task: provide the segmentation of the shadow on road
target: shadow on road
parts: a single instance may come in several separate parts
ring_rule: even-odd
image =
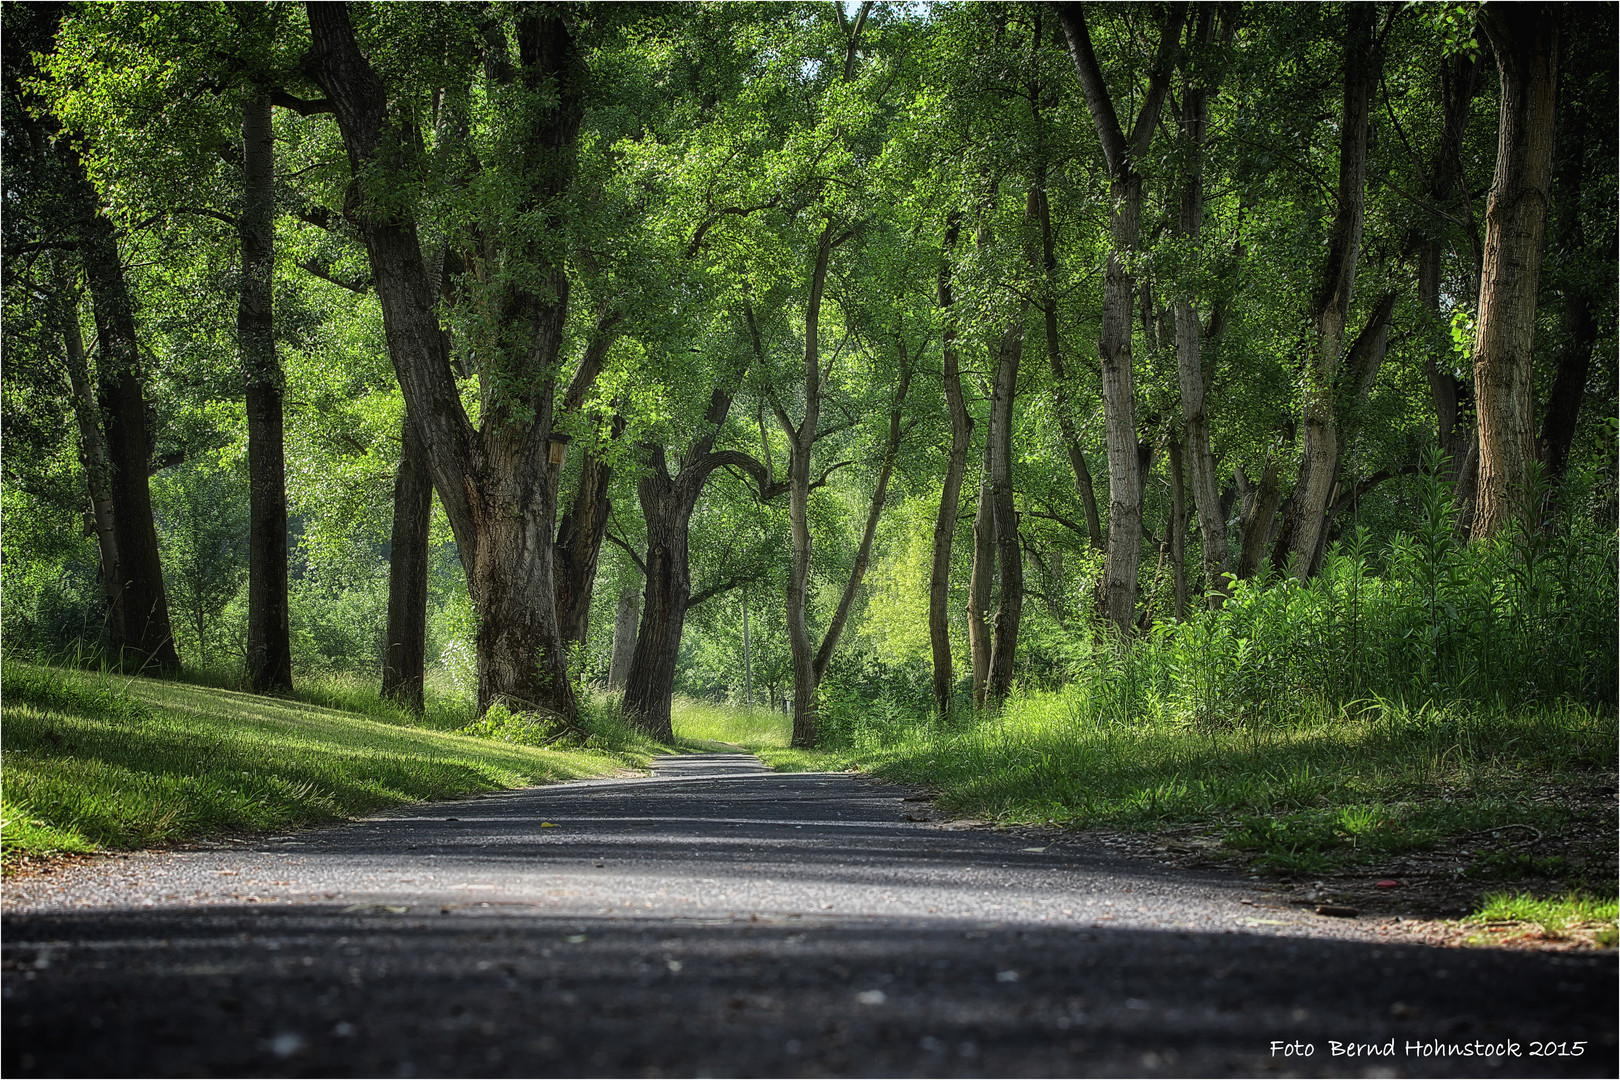
[[[6,1076],[199,1075],[521,1076],[526,1075],[1249,1075],[1275,1068],[1283,1075],[1614,1075],[1616,988],[1613,956],[1520,954],[1251,935],[1104,929],[1044,929],[970,921],[827,918],[695,919],[559,918],[493,903],[442,915],[438,907],[245,907],[7,918],[3,1064]],[[1442,1057],[1407,1047],[1510,1042],[1518,1055]],[[1380,1045],[1372,1056],[1333,1055],[1332,1042]],[[1549,1041],[1581,1056],[1530,1057],[1537,1040]],[[1273,1055],[1272,1042],[1314,1047],[1309,1057]]]

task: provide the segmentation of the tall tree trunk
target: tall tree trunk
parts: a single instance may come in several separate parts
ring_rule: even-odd
[[[954,320],[950,257],[959,234],[960,216],[953,214],[947,226],[939,274],[937,301],[943,315],[942,337],[943,387],[951,431],[951,439],[934,532],[929,587],[929,622],[933,669],[933,684],[936,713],[942,720],[950,717],[954,686],[953,662],[948,619],[948,595],[952,553],[960,507],[960,498],[971,427],[961,388],[956,325]]]
[[[124,614],[122,608],[122,579],[117,550],[115,516],[111,485],[111,465],[91,384],[79,320],[76,284],[63,262],[55,278],[53,301],[62,336],[76,422],[80,433],[81,460],[85,473],[100,557],[103,582],[108,604],[106,624],[110,651],[113,656],[121,655],[124,642]]]
[[[994,501],[1000,593],[993,626],[986,697],[991,704],[1000,704],[1011,691],[1024,589],[1022,559],[1014,498],[1012,468],[1012,415],[1023,342],[1027,304],[1021,304],[1017,315],[1003,332],[999,345],[989,428],[990,478]]]
[[[641,609],[640,590],[630,584],[620,589],[615,611],[615,620],[607,687],[610,693],[624,689],[633,657],[639,626]]]
[[[983,708],[986,703],[991,648],[990,631],[986,621],[996,577],[997,540],[993,482],[991,477],[995,423],[993,412],[987,424],[976,512],[973,527],[974,549],[970,574],[967,619],[972,677],[972,693],[975,708]]]
[[[1273,559],[1279,571],[1290,566],[1300,580],[1314,574],[1327,526],[1326,514],[1338,482],[1340,439],[1336,390],[1357,269],[1363,228],[1370,110],[1382,63],[1381,49],[1374,46],[1375,8],[1371,5],[1352,5],[1347,8],[1348,25],[1344,53],[1337,204],[1322,275],[1314,303],[1316,350],[1305,371],[1301,425],[1301,464],[1291,501],[1286,550],[1280,545]]]
[[[1183,290],[1174,301],[1175,341],[1184,439],[1200,531],[1205,594],[1210,608],[1218,608],[1226,596],[1229,565],[1226,530],[1204,396],[1209,381],[1200,352],[1202,326],[1190,290]],[[1198,72],[1186,75],[1181,112],[1185,178],[1180,195],[1178,232],[1196,245],[1201,236],[1204,200],[1202,156],[1207,127],[1210,90]],[[1198,10],[1196,43],[1206,48],[1214,41],[1215,8],[1206,4]],[[1184,566],[1177,556],[1178,592],[1177,619],[1184,618]],[[1172,442],[1172,460],[1178,487],[1180,483],[1179,446]]]
[[[670,475],[662,444],[648,443],[649,468],[638,484],[638,495],[647,528],[645,603],[627,678],[622,711],[642,731],[665,742],[672,740],[671,707],[679,649],[692,594],[689,560],[689,531],[691,515],[712,471],[725,464],[746,469],[760,482],[762,497],[770,497],[764,467],[740,450],[714,451],[712,446],[729,413],[735,389],[742,381],[744,370],[727,371],[713,390],[700,431],[686,446],[675,475]]]
[[[1048,133],[1042,86],[1038,79],[1032,81],[1029,95],[1036,140],[1036,175],[1030,198],[1030,209],[1039,229],[1040,243],[1039,259],[1042,275],[1039,302],[1043,317],[1046,349],[1053,382],[1054,402],[1060,433],[1082,503],[1090,544],[1100,550],[1103,546],[1103,537],[1093,481],[1074,419],[1075,408],[1063,360],[1057,314],[1057,259],[1048,192]],[[1038,48],[1040,36],[1040,15],[1036,13],[1034,37]]]
[[[417,430],[407,411],[401,426],[401,457],[395,476],[387,619],[387,644],[382,675],[382,695],[419,714],[423,710],[430,525],[433,489]]]
[[[124,622],[122,664],[144,671],[177,672],[181,664],[173,640],[148,484],[151,457],[134,309],[127,290],[111,221],[104,214],[75,152],[58,143],[74,187],[80,221],[79,248],[93,302],[98,339],[98,404],[105,429]]]
[[[804,364],[805,412],[797,426],[779,409],[775,411],[789,442],[788,476],[791,553],[785,608],[794,683],[792,746],[802,748],[814,747],[817,736],[816,696],[820,681],[814,665],[815,654],[808,623],[808,597],[812,550],[808,519],[811,455],[818,431],[821,402],[819,319],[831,248],[833,223],[828,219],[817,242],[805,312],[805,349]]]
[[[244,189],[239,225],[242,267],[237,318],[238,342],[246,391],[250,504],[247,664],[248,685],[256,692],[284,691],[292,686],[287,557],[287,517],[284,468],[282,379],[274,341],[273,302],[274,240],[274,155],[271,94],[266,87],[254,87],[247,96],[242,124]]]
[[[573,719],[577,708],[557,619],[553,566],[558,470],[547,464],[569,288],[568,274],[550,234],[560,233],[582,113],[585,72],[576,43],[561,17],[549,8],[527,8],[517,17],[517,77],[524,87],[524,115],[511,118],[524,174],[512,177],[519,202],[510,209],[541,227],[505,235],[513,250],[495,257],[532,261],[532,273],[511,279],[489,302],[498,337],[469,343],[479,361],[484,400],[476,430],[462,407],[411,211],[396,201],[384,204],[364,198],[365,184],[351,214],[364,234],[391,352],[413,422],[417,424],[435,487],[455,535],[476,613],[480,711],[497,701]],[[305,65],[332,101],[354,173],[401,178],[414,166],[407,150],[419,140],[411,120],[391,114],[385,88],[358,47],[344,3],[307,4],[313,42]],[[563,400],[580,401],[600,370],[581,364]]]
[[[1556,485],[1564,480],[1598,334],[1592,273],[1580,274],[1581,258],[1588,248],[1581,220],[1588,122],[1586,110],[1577,93],[1566,93],[1559,102],[1560,124],[1554,194],[1557,211],[1554,248],[1568,275],[1563,283],[1562,335],[1556,351],[1557,369],[1552,388],[1547,395],[1540,440],[1542,459],[1550,482]],[[1586,72],[1580,71],[1581,50],[1571,50],[1571,70],[1565,70],[1566,86],[1579,86]],[[1610,262],[1614,257],[1615,237],[1607,237]],[[1602,286],[1612,294],[1613,280],[1605,280]]]
[[[624,713],[638,729],[665,742],[672,741],[671,703],[680,643],[691,590],[688,542],[690,517],[697,493],[690,484],[682,485],[667,472],[661,446],[655,448],[653,466],[637,485],[647,530],[645,599],[623,703]]]
[[[1135,430],[1131,345],[1134,278],[1126,268],[1139,244],[1143,181],[1136,164],[1148,151],[1158,121],[1186,13],[1186,4],[1171,4],[1161,28],[1160,41],[1138,115],[1129,135],[1123,133],[1092,45],[1081,3],[1057,5],[1088,109],[1103,147],[1111,182],[1111,242],[1103,293],[1102,327],[1099,344],[1110,494],[1110,508],[1102,594],[1103,614],[1124,638],[1133,628],[1142,533],[1141,479]]]
[[[1474,352],[1479,444],[1479,503],[1472,531],[1475,538],[1493,536],[1513,520],[1529,481],[1529,464],[1536,458],[1533,387],[1533,345],[1544,232],[1552,178],[1559,31],[1556,11],[1541,3],[1482,6],[1480,18],[1497,57],[1501,91],[1498,160],[1487,206],[1483,269]]]

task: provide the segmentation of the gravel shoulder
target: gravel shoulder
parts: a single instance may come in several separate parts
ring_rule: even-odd
[[[1086,836],[1007,832],[928,820],[905,790],[842,774],[775,774],[743,754],[661,758],[653,776],[585,781],[429,805],[328,829],[248,843],[89,860],[5,882],[2,1064],[7,1075],[1255,1075],[1613,1075],[1616,1068],[1614,953],[1548,954],[1416,945],[1392,918],[1326,918],[1246,879],[1131,857]],[[1272,1043],[1314,1047],[1310,1056],[1273,1052]]]

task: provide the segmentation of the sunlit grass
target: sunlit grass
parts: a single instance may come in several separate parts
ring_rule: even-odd
[[[677,739],[687,742],[721,743],[756,751],[787,747],[791,738],[792,722],[789,716],[766,709],[750,709],[728,706],[676,696],[672,706],[672,725]]]
[[[1192,827],[1220,836],[1228,852],[1262,871],[1298,877],[1380,862],[1472,835],[1469,880],[1553,879],[1610,893],[1614,887],[1601,859],[1587,865],[1514,846],[1532,836],[1553,836],[1572,829],[1613,845],[1612,822],[1599,821],[1602,812],[1556,795],[1567,789],[1586,791],[1609,779],[1616,753],[1615,720],[1582,706],[1561,704],[1518,709],[1364,703],[1340,711],[1302,694],[1286,718],[1245,725],[1199,725],[1182,719],[1100,724],[1083,698],[1084,687],[1017,697],[1005,709],[947,725],[874,713],[844,723],[842,745],[814,751],[763,749],[762,758],[785,771],[859,769],[932,790],[941,809],[1009,824],[1050,823],[1074,827],[1149,830]]]
[[[1583,893],[1573,892],[1557,897],[1539,897],[1526,892],[1488,894],[1482,907],[1465,921],[1492,926],[1503,933],[1534,925],[1544,939],[1561,940],[1576,936],[1589,936],[1599,947],[1614,947],[1620,937],[1617,921],[1620,917],[1620,908],[1615,899],[1602,899]]]
[[[216,688],[48,668],[7,661],[3,675],[3,845],[7,854],[136,847],[194,837],[315,825],[409,801],[465,796],[479,791],[612,773],[626,763],[628,750],[610,738],[566,751],[474,738],[412,725],[408,714],[379,702],[361,712]],[[342,702],[335,690],[325,700]],[[302,692],[320,698],[319,688]]]

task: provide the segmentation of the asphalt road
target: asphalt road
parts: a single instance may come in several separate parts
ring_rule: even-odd
[[[1317,916],[1237,879],[1118,856],[1080,837],[973,829],[929,821],[904,790],[845,775],[773,774],[740,754],[663,758],[653,777],[581,782],[437,804],[317,832],[207,849],[106,859],[6,885],[3,925],[3,1069],[6,1076],[1372,1075],[1616,1076],[1616,956],[1413,946],[1387,925]]]

